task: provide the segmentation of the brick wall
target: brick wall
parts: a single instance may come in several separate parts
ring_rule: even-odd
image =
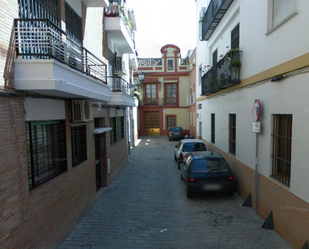
[[[272,210],[273,214],[274,224],[275,229],[292,248],[302,248],[306,241],[309,241],[309,203],[292,193],[289,188],[278,182],[277,181],[263,175],[259,174],[258,179],[258,197],[257,210],[259,215],[265,219],[266,219]],[[204,141],[207,145],[209,150],[216,151],[226,158],[237,180],[238,191],[245,200],[251,191],[253,209],[255,206],[255,171],[246,165],[239,161],[229,154],[219,149],[212,144]]]
[[[30,191],[28,185],[28,173],[26,139],[26,129],[24,115],[23,98],[6,98],[0,97],[0,157],[1,162],[0,171],[0,248],[55,248],[65,237],[71,229],[88,209],[97,197],[95,178],[94,143],[94,137],[91,132],[93,128],[93,124],[88,122],[87,126],[88,160],[73,168],[71,166],[71,145],[70,136],[67,136],[67,145],[68,171],[44,184]],[[67,134],[70,134],[70,125],[67,119]]]

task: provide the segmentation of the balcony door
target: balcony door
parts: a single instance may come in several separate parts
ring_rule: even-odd
[[[177,105],[177,84],[166,84],[166,99],[165,101],[166,105]]]
[[[145,100],[145,105],[158,105],[157,92],[157,88],[156,84],[147,84],[145,85],[146,89]]]

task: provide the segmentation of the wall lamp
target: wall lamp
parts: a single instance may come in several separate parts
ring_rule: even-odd
[[[146,74],[147,73],[145,73],[141,71],[141,72],[138,73],[138,78],[141,83],[141,85],[144,81]]]

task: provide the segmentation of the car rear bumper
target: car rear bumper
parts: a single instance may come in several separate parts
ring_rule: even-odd
[[[224,182],[218,183],[214,182],[204,183],[188,183],[189,190],[193,192],[232,192],[236,191],[236,181],[232,182]]]

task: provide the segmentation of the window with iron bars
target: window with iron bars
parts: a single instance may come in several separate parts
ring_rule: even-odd
[[[234,154],[235,156],[236,152],[236,114],[229,114],[229,153]]]
[[[26,122],[27,147],[28,161],[28,174],[29,188],[32,189],[52,179],[66,171],[67,171],[66,137],[65,130],[65,124],[64,120],[53,120],[55,121]]]
[[[214,143],[215,143],[215,115],[213,112],[211,115],[211,142]]]
[[[87,150],[86,131],[86,125],[79,125],[77,126],[72,126],[71,129],[71,135],[72,155],[72,166],[74,167],[87,160]]]
[[[290,186],[291,165],[292,133],[292,115],[288,114],[274,114],[273,117],[272,148],[272,177],[283,183],[288,186]]]

